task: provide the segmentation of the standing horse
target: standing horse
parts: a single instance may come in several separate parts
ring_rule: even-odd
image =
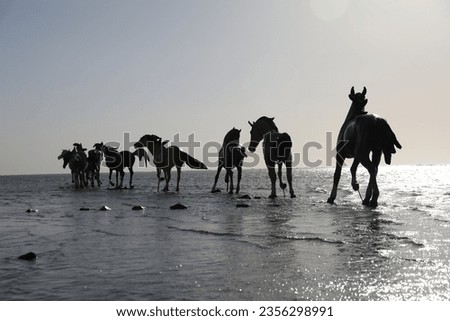
[[[279,133],[277,127],[274,122],[274,118],[269,118],[264,116],[252,123],[248,122],[251,127],[251,141],[249,147],[249,152],[254,152],[260,141],[263,140],[263,149],[265,162],[268,169],[269,175],[271,182],[271,191],[270,198],[276,198],[276,178],[275,165],[278,165],[278,175],[281,189],[284,191],[287,186],[286,184],[282,182],[282,166],[284,162],[286,166],[287,179],[289,186],[289,190],[291,198],[296,198],[292,185],[292,156],[291,152],[292,142],[290,136],[286,133]]]
[[[147,167],[148,154],[142,149],[138,149],[132,153],[126,150],[118,152],[116,147],[107,146],[102,143],[97,143],[93,145],[96,149],[102,151],[105,156],[105,162],[110,171],[109,176],[109,184],[108,189],[110,186],[114,186],[119,189],[123,187],[123,181],[125,173],[123,169],[127,168],[129,169],[130,177],[129,184],[131,189],[133,187],[132,180],[134,175],[133,166],[135,162],[135,156],[139,156],[139,160],[145,159],[145,164]],[[112,173],[114,171],[116,171],[116,183],[114,184],[111,179]],[[118,182],[118,175],[120,172],[120,185]]]
[[[370,178],[363,205],[373,207],[377,207],[378,203],[379,191],[376,179],[379,165],[382,154],[384,154],[385,163],[390,165],[392,154],[396,153],[395,147],[402,148],[395,135],[386,120],[380,117],[366,112],[365,107],[368,101],[365,97],[367,91],[365,87],[361,93],[355,93],[353,86],[349,95],[349,97],[352,103],[346,118],[340,130],[338,137],[336,151],[336,167],[334,175],[333,188],[327,202],[333,204],[337,194],[337,189],[341,174],[342,166],[346,158],[355,158],[350,170],[352,177],[352,186],[355,191],[359,191],[359,185],[356,179],[356,174],[357,168],[360,163],[369,171]],[[372,153],[372,158],[370,159],[369,153]]]
[[[94,181],[98,181],[97,182],[98,187],[100,187],[102,183],[100,177],[100,168],[103,157],[103,152],[97,149],[91,149],[93,150],[89,150],[88,155],[87,162],[88,160],[87,175],[87,179],[88,183],[91,182],[91,186],[94,187]]]
[[[181,150],[179,147],[175,146],[165,147],[166,141],[162,142],[160,137],[153,135],[143,135],[138,142],[134,144],[135,148],[140,148],[144,146],[148,149],[153,156],[153,161],[157,169],[158,185],[157,189],[159,192],[159,188],[161,179],[161,171],[163,169],[166,183],[163,191],[169,191],[169,182],[171,178],[171,169],[175,166],[177,170],[177,180],[176,191],[179,191],[179,185],[181,172],[181,168],[185,162],[190,168],[197,169],[207,169],[207,167],[202,163]]]
[[[232,194],[234,190],[233,181],[233,174],[232,169],[236,166],[238,173],[238,179],[236,189],[236,193],[239,193],[240,189],[240,183],[242,175],[242,166],[244,158],[248,156],[245,153],[245,147],[239,144],[240,134],[241,130],[239,130],[233,127],[226,135],[224,138],[222,146],[219,152],[219,162],[217,172],[211,193],[217,192],[216,187],[220,172],[222,168],[225,168],[226,170],[225,182],[227,183],[227,192],[228,190],[228,182],[230,182],[230,186],[229,193]]]
[[[58,157],[58,159],[63,159],[63,168],[66,168],[68,164],[71,171],[72,183],[75,183],[75,188],[84,188],[86,184],[85,183],[85,170],[87,165],[86,158],[84,157],[74,148],[73,150],[63,149],[61,154]]]

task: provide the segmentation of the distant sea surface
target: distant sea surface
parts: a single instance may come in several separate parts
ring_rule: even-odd
[[[294,169],[294,186],[298,198],[291,199],[278,188],[278,199],[268,199],[270,184],[266,169],[244,169],[240,195],[227,195],[222,173],[218,186],[223,192],[210,194],[215,171],[182,171],[180,192],[174,192],[175,172],[172,176],[171,193],[157,192],[155,172],[135,173],[134,189],[107,190],[107,176],[102,174],[104,186],[75,191],[68,175],[0,176],[0,300],[450,300],[450,166],[380,166],[378,180],[381,194],[378,208],[374,210],[362,206],[358,193],[351,189],[349,169],[344,168],[335,206],[327,204],[334,168]],[[368,176],[361,167],[358,172],[361,192],[365,192]],[[36,261],[22,261],[16,257],[31,251],[38,255]],[[178,202],[188,207],[184,210],[170,210],[170,206]],[[132,210],[132,206],[143,206],[146,210]],[[98,211],[105,204],[112,211]],[[247,193],[252,199],[238,199]],[[244,203],[249,207],[236,207]],[[25,212],[30,208],[38,212]]]

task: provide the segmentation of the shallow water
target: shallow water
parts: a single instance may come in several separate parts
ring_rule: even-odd
[[[245,200],[226,193],[222,174],[219,186],[223,193],[210,194],[215,171],[182,171],[181,192],[157,193],[155,172],[136,173],[133,189],[109,190],[105,187],[74,191],[68,175],[0,176],[0,300],[450,300],[450,166],[390,166],[379,169],[380,206],[375,210],[362,207],[358,194],[351,189],[348,168],[344,169],[336,205],[330,206],[326,202],[332,183],[333,168],[294,169],[294,186],[298,198],[284,197],[279,189],[279,199],[269,200],[269,180],[266,170],[244,170],[240,195],[249,194],[253,199]],[[39,257],[33,262],[18,260],[18,255],[34,251]],[[169,210],[170,206],[180,202],[187,206],[187,210]],[[359,169],[361,188],[367,184],[367,175]],[[134,205],[146,206],[144,211],[131,210]],[[104,205],[110,206],[111,211],[98,211]],[[250,207],[235,207],[242,202]],[[39,209],[27,214],[27,208]]]

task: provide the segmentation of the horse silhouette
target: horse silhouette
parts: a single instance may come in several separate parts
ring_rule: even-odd
[[[251,141],[249,147],[249,152],[254,152],[260,141],[263,140],[263,150],[265,163],[268,169],[269,175],[271,182],[271,191],[270,198],[276,198],[276,180],[277,176],[275,170],[275,165],[278,165],[278,177],[280,182],[280,186],[284,194],[284,191],[287,186],[282,180],[282,168],[283,162],[286,166],[287,179],[289,186],[289,190],[291,198],[296,197],[292,185],[292,156],[291,152],[292,142],[290,136],[286,133],[280,133],[274,122],[274,118],[269,118],[264,116],[252,123],[248,122],[251,127]]]
[[[175,166],[177,170],[177,180],[176,191],[179,191],[179,185],[181,172],[181,168],[185,162],[190,168],[197,169],[207,169],[207,167],[201,162],[192,157],[180,149],[179,147],[175,146],[166,147],[165,145],[167,141],[162,142],[161,138],[155,135],[143,135],[137,143],[134,144],[135,148],[147,147],[147,148],[153,156],[153,161],[157,169],[158,184],[157,191],[159,191],[159,189],[161,178],[161,170],[163,170],[166,183],[163,191],[169,191],[169,182],[171,178],[171,169]]]
[[[97,181],[98,188],[99,187],[100,187],[102,183],[100,177],[100,168],[103,157],[103,152],[97,149],[92,149],[88,151],[88,156],[87,160],[88,164],[87,169],[87,181],[89,185],[89,181],[91,182],[91,186],[94,187],[94,182]]]
[[[119,152],[116,147],[104,145],[102,141],[101,143],[94,144],[94,147],[98,150],[102,151],[105,157],[105,162],[109,170],[109,184],[108,189],[112,186],[119,189],[123,187],[123,181],[125,173],[123,169],[128,168],[130,175],[129,184],[130,188],[134,187],[132,183],[134,173],[133,168],[135,161],[135,157],[138,156],[140,161],[144,157],[146,167],[149,158],[146,152],[142,149],[138,149],[132,153],[132,152],[125,150]],[[116,183],[114,184],[111,179],[113,171],[116,171]],[[119,185],[118,178],[120,172],[120,183]]]
[[[327,202],[333,204],[337,194],[337,189],[341,174],[342,166],[346,158],[355,158],[350,169],[352,177],[352,186],[355,191],[359,191],[359,185],[356,179],[356,174],[357,168],[360,163],[367,169],[370,175],[369,183],[367,187],[365,198],[362,203],[367,206],[373,207],[377,207],[378,203],[379,191],[376,179],[382,154],[384,155],[385,163],[390,165],[392,156],[396,151],[395,147],[401,149],[402,147],[391,128],[385,119],[373,114],[369,114],[365,111],[365,107],[368,101],[365,97],[367,91],[365,87],[361,93],[355,93],[353,86],[349,95],[349,97],[352,103],[343,125],[340,130],[338,137],[336,151],[336,166],[331,194]]]
[[[244,158],[248,156],[245,153],[245,147],[239,144],[240,134],[241,130],[239,130],[233,127],[226,135],[224,138],[222,146],[219,152],[219,162],[217,172],[215,178],[214,184],[211,192],[217,192],[216,187],[219,176],[223,167],[226,171],[225,181],[227,184],[227,192],[228,190],[228,184],[230,181],[230,187],[229,192],[231,195],[234,191],[233,180],[233,174],[232,169],[236,166],[238,174],[238,179],[236,189],[236,193],[239,193],[240,189],[240,183],[242,175],[242,166]]]
[[[58,157],[58,159],[63,159],[63,168],[66,168],[68,164],[71,171],[72,181],[75,185],[75,188],[83,188],[87,186],[86,179],[87,158],[85,153],[80,144],[80,148],[77,149],[76,143],[73,145],[76,146],[73,150],[67,149],[63,149],[61,154]]]

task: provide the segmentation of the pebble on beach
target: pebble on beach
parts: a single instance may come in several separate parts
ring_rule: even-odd
[[[18,257],[18,259],[23,260],[29,261],[33,261],[36,260],[37,256],[36,254],[32,252],[29,252],[25,254]]]
[[[147,209],[143,206],[139,205],[135,206],[134,207],[133,205],[132,210],[138,211],[139,210],[143,210]]]
[[[35,213],[39,211],[36,209],[32,209],[30,208],[25,211],[28,213]]]
[[[111,208],[105,205],[105,206],[102,207],[98,210],[103,211],[111,211]]]
[[[182,204],[178,203],[169,207],[171,208],[169,209],[174,210],[187,209],[187,207]]]

